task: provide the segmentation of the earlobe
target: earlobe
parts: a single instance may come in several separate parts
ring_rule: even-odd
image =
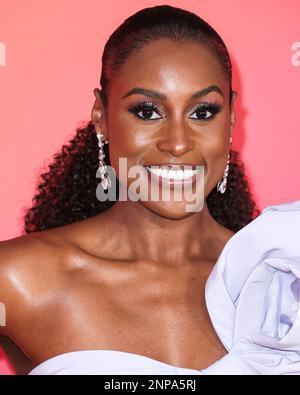
[[[98,88],[94,88],[93,92],[96,99],[101,100],[100,97],[101,97],[100,90]]]
[[[105,128],[103,124],[104,120],[102,118],[103,111],[101,98],[99,89],[95,88],[94,90],[95,100],[91,113],[91,119],[97,133],[101,133],[105,134]]]
[[[234,90],[233,89],[232,94],[231,104],[233,104],[236,99],[238,95],[238,92]]]
[[[91,116],[92,121],[96,127],[96,124],[99,124],[101,117],[102,112],[98,105],[97,101],[95,101],[92,109]]]
[[[97,104],[96,100],[95,102],[92,109],[91,116],[92,121],[94,125],[96,131],[99,132],[101,128],[100,127],[101,111],[97,105]]]
[[[233,104],[237,97],[238,96],[238,92],[236,91],[232,91],[231,109],[231,126],[234,127],[235,125],[235,111],[233,105]]]

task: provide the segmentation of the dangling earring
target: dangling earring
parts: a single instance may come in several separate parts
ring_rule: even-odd
[[[222,194],[224,194],[226,190],[228,174],[229,174],[230,156],[230,152],[229,152],[226,166],[222,179],[220,180],[219,181],[217,185],[217,191]],[[230,145],[232,142],[232,136],[230,136]],[[232,127],[231,129],[231,135],[232,133]]]
[[[101,180],[101,184],[104,190],[106,190],[111,187],[111,181],[107,173],[107,167],[105,161],[104,162],[105,154],[103,148],[104,144],[108,144],[108,142],[106,139],[103,143],[103,140],[102,142],[103,134],[99,132],[97,133],[99,152],[98,156],[99,162],[99,167],[98,169],[100,173]]]

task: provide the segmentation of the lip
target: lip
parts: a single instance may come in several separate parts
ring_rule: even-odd
[[[187,167],[190,169],[195,170],[197,170],[197,166],[200,164],[196,165],[198,164],[179,163],[178,164],[172,163],[166,163],[156,164],[152,163],[150,164],[143,164],[144,167],[150,167],[154,166],[159,167],[167,167],[172,169],[176,169],[181,168],[183,169]]]
[[[149,182],[153,181],[158,184],[159,184],[160,188],[163,185],[171,185],[169,186],[181,184],[182,185],[192,185],[196,181],[198,174],[195,174],[189,178],[182,180],[178,180],[170,178],[171,179],[164,178],[156,174],[149,171],[147,167],[148,166],[143,166],[146,168],[148,176]],[[155,166],[163,166],[165,165],[152,165],[148,167]],[[191,165],[184,165],[187,166],[193,166]],[[173,166],[178,168],[178,164],[177,166]],[[168,166],[166,163],[165,166]],[[195,170],[197,169],[192,169]]]

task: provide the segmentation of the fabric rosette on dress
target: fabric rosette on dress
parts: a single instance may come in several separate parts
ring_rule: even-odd
[[[300,369],[300,200],[266,207],[258,217],[234,235],[226,244],[206,284],[206,303],[214,328],[228,351],[227,355],[206,369],[202,370],[201,374],[282,375],[300,375]]]

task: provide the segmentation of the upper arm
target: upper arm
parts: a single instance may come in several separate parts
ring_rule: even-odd
[[[11,325],[19,311],[23,308],[23,301],[26,288],[26,278],[29,279],[26,275],[30,261],[34,257],[33,238],[26,235],[7,240],[0,241],[0,336],[7,336]]]
[[[5,336],[7,333],[7,319],[8,303],[12,295],[13,291],[13,287],[12,280],[10,276],[10,268],[12,267],[12,263],[13,247],[14,243],[10,240],[6,240],[4,241],[0,241],[0,336]]]
[[[57,264],[60,254],[59,249],[48,235],[48,233],[37,232],[30,234],[24,235],[8,240],[0,241],[0,313],[2,310],[2,326],[0,326],[0,334],[9,337],[13,330],[14,335],[23,331],[27,320],[34,314],[34,309],[37,308],[37,303],[40,295],[46,292],[52,280],[57,277],[56,272]]]

